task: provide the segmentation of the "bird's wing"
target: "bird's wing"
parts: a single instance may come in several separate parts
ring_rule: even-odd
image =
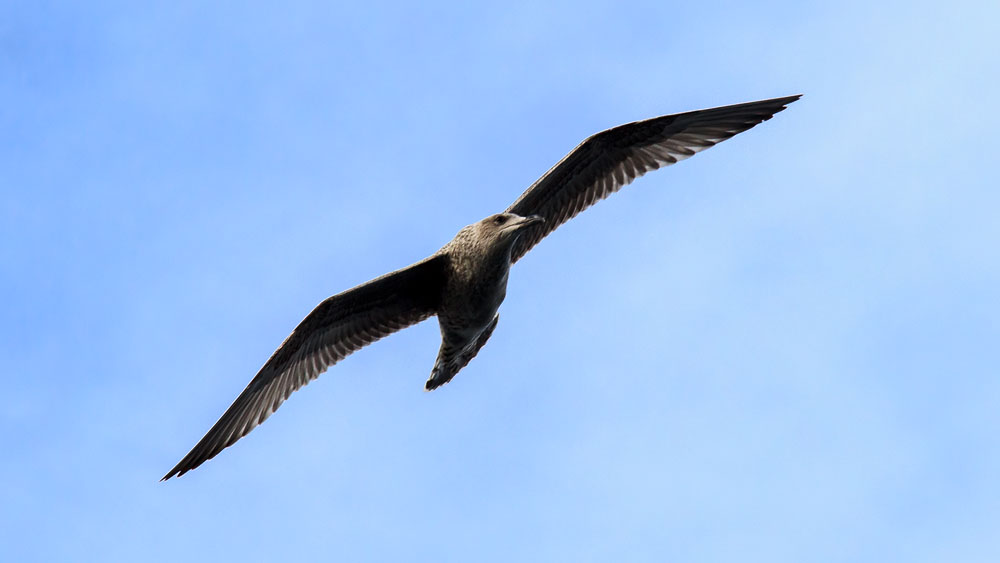
[[[680,161],[769,119],[802,95],[791,96],[664,116],[626,124],[603,131],[588,138],[555,165],[521,195],[506,211],[523,216],[541,215],[546,221],[527,230],[521,235],[512,252],[512,261],[519,259],[545,236],[589,206],[615,192],[645,173]]]
[[[443,284],[445,255],[435,255],[427,259],[324,300],[295,328],[229,408],[201,440],[162,480],[181,475],[210,459],[248,433],[274,412],[289,395],[353,352],[385,336],[419,322],[436,313]]]

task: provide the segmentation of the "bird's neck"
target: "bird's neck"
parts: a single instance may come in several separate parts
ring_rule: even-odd
[[[472,248],[466,247],[462,248],[453,254],[453,262],[456,268],[460,270],[462,275],[493,280],[506,279],[511,260],[511,250],[509,246],[505,247]]]

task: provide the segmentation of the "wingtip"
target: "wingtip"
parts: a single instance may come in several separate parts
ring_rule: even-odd
[[[745,105],[777,106],[779,111],[798,100],[804,95],[800,93],[792,95],[773,98],[760,100],[753,102],[747,102]],[[745,104],[737,104],[741,106]]]
[[[192,466],[186,463],[187,457],[171,469],[168,473],[161,478],[160,482],[166,481],[174,477],[178,477],[182,476],[187,472],[197,467],[199,464]]]
[[[770,113],[763,118],[762,121],[767,121],[776,114],[786,109],[788,106],[801,98],[803,94],[798,94],[782,97],[763,100],[756,102],[752,102],[749,104],[760,104],[758,107],[767,109]]]
[[[782,106],[786,106],[800,99],[804,95],[801,93],[797,94],[775,99],[775,101],[780,101]]]

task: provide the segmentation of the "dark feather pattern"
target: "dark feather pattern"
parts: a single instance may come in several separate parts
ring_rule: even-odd
[[[509,266],[561,224],[649,171],[676,163],[771,118],[801,96],[792,96],[659,117],[618,126],[589,137],[525,191],[504,213],[490,216],[461,230],[454,239],[429,258],[324,300],[301,321],[207,434],[162,480],[184,474],[217,455],[266,420],[292,393],[353,352],[392,333],[437,315],[443,341],[426,389],[431,390],[449,381],[476,356],[497,325],[497,312],[506,295]]]
[[[437,254],[427,259],[324,300],[296,327],[224,414],[202,439],[162,480],[184,473],[199,466],[247,434],[271,415],[292,393],[353,352],[383,337],[424,320],[437,312],[447,256]]]
[[[769,119],[802,96],[791,96],[664,116],[617,126],[591,136],[574,149],[524,192],[506,211],[522,216],[538,215],[544,218],[545,222],[524,233],[515,245],[512,255],[512,263],[516,261],[548,234],[583,210],[620,189],[645,173],[680,161]]]

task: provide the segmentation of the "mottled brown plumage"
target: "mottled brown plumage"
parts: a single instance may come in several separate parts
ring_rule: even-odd
[[[509,267],[546,235],[589,206],[647,172],[682,160],[770,118],[800,96],[792,96],[665,116],[623,125],[590,136],[524,192],[506,211],[463,228],[456,237],[431,257],[325,300],[298,325],[209,432],[163,479],[184,474],[239,440],[273,413],[288,396],[344,357],[385,336],[437,314],[442,336],[441,348],[425,388],[430,391],[448,382],[477,355],[498,324],[497,310],[505,298]]]

